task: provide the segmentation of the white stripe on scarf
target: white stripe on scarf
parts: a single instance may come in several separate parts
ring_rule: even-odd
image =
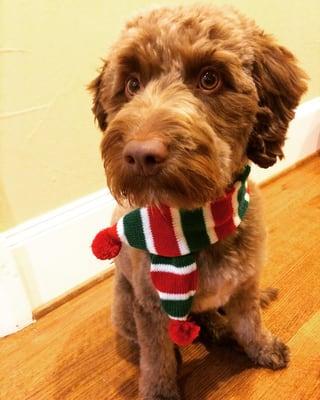
[[[218,240],[218,238],[214,228],[215,224],[211,209],[211,203],[207,203],[203,208],[203,212],[204,220],[206,228],[207,234],[209,238],[211,244],[216,243]]]
[[[147,208],[141,208],[140,211],[140,216],[142,221],[143,231],[144,236],[146,244],[148,251],[152,254],[157,254],[156,251],[154,244],[154,240],[150,224],[150,221],[148,212]]]
[[[238,193],[241,187],[241,181],[237,181],[235,184],[235,189],[232,196],[232,200],[233,216],[233,220],[234,224],[236,227],[240,225],[241,221],[241,220],[238,213],[239,204],[238,201]]]
[[[122,242],[123,241],[125,244],[129,245],[128,241],[125,235],[124,226],[124,222],[123,217],[117,222],[116,227],[116,228],[118,236]]]
[[[197,269],[196,262],[192,264],[184,267],[175,267],[174,265],[166,264],[151,264],[151,272],[158,272],[171,273],[175,275],[185,275],[189,274]]]
[[[174,208],[170,208],[170,211],[172,219],[174,232],[178,245],[181,255],[185,255],[190,253],[190,250],[185,237],[183,231],[181,223],[181,219],[179,209]]]
[[[196,290],[190,290],[189,292],[181,294],[172,294],[164,292],[157,290],[158,293],[161,300],[187,300],[193,296],[196,292]]]

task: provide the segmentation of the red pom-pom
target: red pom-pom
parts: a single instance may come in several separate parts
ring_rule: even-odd
[[[170,339],[176,344],[180,346],[185,346],[192,343],[197,336],[198,336],[200,331],[200,327],[195,323],[191,321],[170,320],[169,323],[168,330]]]
[[[91,247],[94,255],[99,259],[103,260],[107,259],[111,259],[115,257],[119,254],[121,247],[121,243],[119,239],[115,236],[113,227],[106,229],[99,232],[95,237],[92,243]]]

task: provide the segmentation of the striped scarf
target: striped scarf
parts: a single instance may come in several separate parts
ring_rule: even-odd
[[[247,179],[251,169],[247,165],[244,172],[231,189],[222,197],[213,202],[207,203],[201,208],[190,210],[171,208],[165,205],[136,209],[122,217],[116,224],[98,233],[92,244],[93,253],[100,259],[109,259],[115,257],[120,251],[121,243],[125,243],[135,248],[148,251],[151,259],[151,279],[160,299],[162,307],[169,317],[169,336],[178,345],[190,344],[199,333],[200,328],[188,319],[192,304],[192,300],[197,288],[198,278],[198,272],[195,260],[195,254],[205,247],[224,239],[235,232],[246,212],[249,202],[249,194],[247,188]]]

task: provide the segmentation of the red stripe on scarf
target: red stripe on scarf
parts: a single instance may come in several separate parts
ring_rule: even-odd
[[[232,196],[234,192],[234,188],[223,197],[218,199],[213,203],[211,203],[211,209],[215,224],[215,226],[219,226],[227,222],[233,214],[232,200]]]
[[[148,212],[150,224],[151,229],[154,241],[154,246],[156,250],[157,254],[168,257],[175,257],[181,255],[174,231],[170,209],[168,206],[162,205],[159,207],[148,207]]]
[[[171,273],[165,272],[151,272],[151,278],[154,285],[157,290],[163,292],[170,294],[183,294],[188,292],[191,290],[196,290],[198,283],[198,271],[197,270],[185,275],[179,275]]]
[[[231,218],[222,225],[215,227],[215,230],[219,240],[223,240],[224,239],[234,232],[235,232],[236,228],[235,224],[234,226],[233,218]]]
[[[227,236],[235,231],[236,227],[233,220],[233,213],[232,198],[235,188],[234,188],[223,197],[219,199],[211,205],[211,210],[215,224],[215,230],[219,240],[226,238]]]

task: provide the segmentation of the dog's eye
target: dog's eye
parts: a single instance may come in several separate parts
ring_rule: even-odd
[[[129,98],[133,97],[140,89],[141,88],[141,84],[138,78],[134,76],[132,76],[127,79],[125,88],[126,96]]]
[[[221,81],[219,73],[210,68],[206,68],[201,71],[199,77],[198,85],[200,89],[211,92],[216,90],[220,87],[221,83]]]

